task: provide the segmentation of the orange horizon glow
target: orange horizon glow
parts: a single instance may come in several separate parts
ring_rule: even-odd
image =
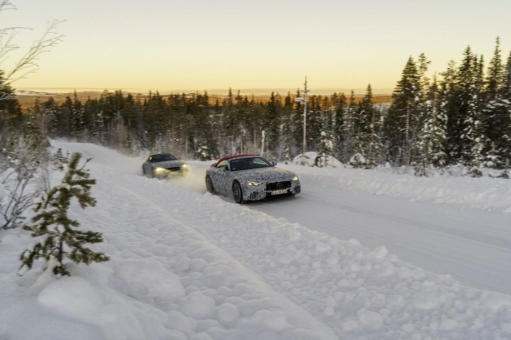
[[[511,39],[504,34],[511,31],[511,2],[489,0],[484,3],[468,0],[461,5],[455,0],[432,1],[370,0],[360,3],[349,1],[318,0],[314,3],[302,1],[264,1],[245,3],[232,0],[182,2],[175,0],[154,0],[151,6],[136,1],[124,0],[78,2],[55,0],[11,0],[18,10],[0,12],[4,27],[31,27],[32,31],[22,30],[16,38],[20,53],[44,32],[47,22],[53,19],[67,20],[58,27],[58,32],[66,36],[62,42],[38,60],[39,70],[12,84],[18,90],[43,89],[95,89],[157,91],[162,93],[240,90],[254,89],[269,90],[281,89],[293,92],[303,87],[304,76],[308,76],[311,94],[332,90],[336,92],[363,92],[370,83],[375,93],[392,93],[408,58],[424,53],[431,62],[428,74],[444,72],[450,60],[461,61],[463,49],[470,45],[475,54],[484,55],[487,66],[493,54],[496,36],[501,36],[502,59],[505,63],[511,49]],[[8,69],[20,54],[14,54],[0,65],[1,69]]]

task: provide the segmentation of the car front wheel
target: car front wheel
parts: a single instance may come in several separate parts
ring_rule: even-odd
[[[215,193],[214,187],[213,186],[212,181],[209,175],[207,175],[205,181],[206,181],[206,185],[207,191],[213,194]]]
[[[243,196],[243,192],[239,182],[235,181],[233,184],[232,188],[233,192],[233,197],[236,203],[243,204],[244,202]]]

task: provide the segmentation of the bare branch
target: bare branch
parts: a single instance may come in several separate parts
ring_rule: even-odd
[[[16,35],[17,31],[25,28],[19,27],[9,27],[5,28],[0,28],[0,66],[5,59],[6,55],[15,50],[20,47],[12,43],[13,40]],[[17,8],[11,4],[9,0],[0,0],[0,12],[4,10],[16,10]],[[4,41],[4,37],[7,37],[5,43]]]
[[[27,29],[29,28],[16,27],[11,28],[7,28],[0,30],[0,65],[7,59],[6,56],[11,52],[15,50],[19,49],[19,46],[13,43],[12,42],[17,34],[18,30],[23,29]],[[4,43],[4,37],[7,36],[7,37]]]
[[[4,10],[14,10],[18,9],[9,1],[11,0],[0,0],[0,12]]]
[[[46,29],[42,36],[31,45],[26,52],[14,65],[9,71],[5,70],[2,81],[0,84],[0,90],[4,85],[9,85],[18,80],[26,77],[27,75],[38,71],[39,67],[37,62],[41,54],[48,52],[59,43],[63,40],[64,35],[58,34],[55,30],[58,25],[64,21],[54,20],[48,24]],[[31,30],[31,28],[23,27],[9,27],[0,29],[0,65],[5,62],[9,54],[17,50],[21,47],[14,43],[14,39],[19,31],[23,29]],[[6,10],[16,10],[17,8],[12,4],[10,0],[0,0],[0,12]],[[1,96],[0,100],[11,99],[2,97]]]
[[[63,21],[54,20],[49,23],[47,29],[41,38],[33,43],[33,44],[21,59],[17,62],[12,70],[5,75],[5,83],[9,84],[25,77],[29,74],[36,72],[38,69],[37,61],[39,56],[44,53],[49,52],[50,48],[55,47],[65,36],[57,33],[53,30]]]

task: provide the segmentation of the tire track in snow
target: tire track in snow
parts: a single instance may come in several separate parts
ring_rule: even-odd
[[[343,239],[352,238],[354,234],[362,237],[355,237],[367,244],[368,238],[375,240],[375,246],[383,244],[389,247],[393,253],[402,254],[404,249],[407,256],[399,256],[412,263],[437,273],[450,274],[461,281],[476,287],[503,292],[510,294],[511,290],[508,285],[511,268],[511,264],[508,259],[511,258],[511,249],[486,242],[481,242],[476,238],[466,238],[439,231],[414,226],[415,220],[399,217],[387,219],[392,223],[383,225],[382,220],[386,220],[387,214],[383,214],[341,204],[336,204],[324,201],[316,195],[308,194],[295,198],[296,202],[289,202],[285,200],[270,203],[262,201],[249,205],[252,209],[264,212],[277,217],[283,217],[291,221],[300,222],[300,216],[304,216],[303,221],[315,221],[320,222],[312,224],[304,223],[303,225],[311,229],[326,232],[333,236]],[[355,214],[360,217],[355,218],[351,217],[349,222],[345,222],[342,211]],[[424,230],[418,236],[415,231],[408,233],[410,227]],[[487,249],[487,252],[479,252],[474,256],[473,249]],[[293,204],[298,207],[288,208],[288,204]],[[343,233],[342,230],[349,230],[349,233]],[[428,239],[436,235],[432,241]],[[374,228],[377,224],[381,228]],[[346,234],[352,235],[346,238]],[[495,286],[494,282],[500,283]]]
[[[216,239],[211,240],[211,233],[205,233],[196,225],[192,225],[183,219],[178,218],[169,212],[169,207],[164,200],[155,200],[152,195],[149,195],[137,186],[133,186],[134,181],[130,181],[124,185],[112,184],[121,192],[125,193],[124,197],[131,196],[146,205],[173,224],[179,225],[186,229],[210,245],[212,251],[219,254],[225,253],[222,257],[228,258],[228,261],[233,262],[239,265],[238,269],[261,286],[267,286],[266,290],[275,299],[275,295],[281,295],[275,300],[287,301],[283,304],[287,307],[283,310],[294,309],[294,314],[293,319],[302,318],[302,322],[308,319],[314,320],[314,322],[306,322],[305,325],[323,331],[318,335],[322,340],[330,332],[335,333],[324,321],[312,315],[309,310],[302,305],[298,304],[285,293],[280,286],[275,284],[280,279],[268,279],[268,276],[261,272],[256,270],[250,264],[240,260],[239,255],[230,253],[224,243],[220,242]],[[168,183],[154,180],[142,179],[143,183],[145,181],[149,182],[146,188],[151,188],[152,192],[164,193],[166,186],[174,186],[175,183]],[[296,327],[301,326],[297,323]]]

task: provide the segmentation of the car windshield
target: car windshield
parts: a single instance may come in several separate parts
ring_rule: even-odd
[[[159,162],[163,162],[167,161],[176,160],[176,159],[177,158],[170,154],[161,154],[157,155],[153,155],[152,158],[152,162],[154,163]]]
[[[235,171],[252,169],[261,168],[273,167],[273,164],[267,160],[262,157],[247,157],[243,158],[235,159],[230,160],[230,167],[231,171]]]

